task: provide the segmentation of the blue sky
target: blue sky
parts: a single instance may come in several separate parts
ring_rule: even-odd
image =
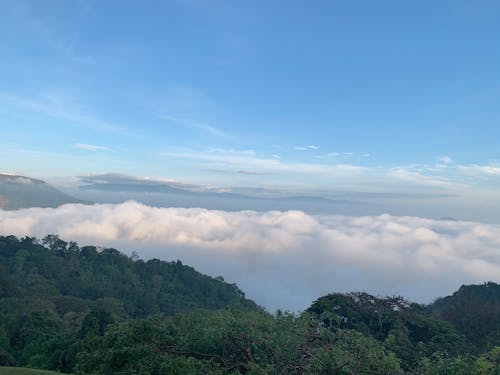
[[[80,189],[82,180],[107,183],[131,181],[134,187],[165,181],[173,186],[191,189],[188,205],[176,195],[161,210],[132,202],[113,205],[68,205],[61,208],[0,211],[0,233],[43,236],[55,232],[68,240],[138,251],[144,258],[179,259],[210,275],[223,275],[268,307],[303,308],[316,297],[337,290],[365,290],[390,295],[401,294],[424,301],[454,290],[459,284],[492,280],[499,281],[500,163],[500,0],[416,0],[412,1],[262,0],[146,0],[0,0],[0,171],[41,178],[87,202],[120,202],[131,198],[130,193]],[[159,206],[157,196],[146,190],[142,196],[148,205]],[[249,195],[253,198],[219,198],[221,191]],[[285,197],[279,205],[262,197]],[[200,206],[211,210],[174,208]],[[247,209],[267,212],[228,212]],[[286,211],[295,207],[305,212]],[[458,220],[431,220],[446,217]]]
[[[300,191],[451,192],[472,198],[487,192],[495,200],[500,178],[500,4],[495,1],[250,1],[44,1],[0,0],[0,170],[38,176],[61,177],[110,172],[166,178],[208,185],[270,187]]]

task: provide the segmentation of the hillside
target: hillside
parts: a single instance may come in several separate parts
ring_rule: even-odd
[[[453,295],[438,299],[433,303],[429,307],[433,317],[450,322],[457,331],[464,335],[473,346],[476,352],[481,352],[487,350],[493,346],[500,345],[500,285],[491,282],[481,285],[474,285],[462,286]]]
[[[79,203],[80,201],[60,191],[41,180],[15,175],[0,174],[0,209],[10,210],[34,207],[55,207],[67,203]]]
[[[74,243],[67,243],[54,236],[47,236],[42,242],[32,238],[0,237],[0,365],[20,364],[30,367],[53,368],[38,356],[40,352],[53,350],[46,346],[54,339],[64,334],[74,335],[85,330],[91,330],[96,320],[100,331],[112,322],[158,314],[173,314],[201,309],[220,309],[230,307],[252,310],[257,310],[257,305],[246,298],[236,285],[225,283],[222,278],[215,279],[202,274],[178,261],[166,262],[155,259],[147,261],[132,259],[114,249],[100,249],[90,246],[80,248]],[[63,370],[69,369],[61,364]]]
[[[133,259],[114,249],[109,248],[100,250],[92,246],[79,247],[75,242],[68,243],[55,236],[48,236],[41,241],[31,238],[18,239],[14,237],[0,237],[0,267],[2,280],[0,291],[0,298],[14,301],[29,300],[25,307],[28,310],[38,310],[33,305],[53,305],[60,316],[72,312],[80,312],[97,307],[102,308],[118,316],[135,318],[157,313],[171,314],[199,308],[214,309],[235,305],[255,310],[256,304],[244,298],[244,294],[233,284],[227,284],[221,278],[215,279],[202,274],[178,261],[168,262],[153,259],[146,262],[140,259]]]
[[[407,370],[415,368],[422,359],[431,355],[436,352],[445,352],[452,356],[468,351],[465,338],[460,334],[447,322],[432,317],[422,305],[411,303],[400,297],[378,298],[365,293],[355,293],[345,294],[335,293],[320,298],[307,310],[316,316],[324,325],[332,330],[343,329],[355,330],[378,341],[387,349],[395,353],[401,361],[402,367]]]
[[[80,374],[228,374],[333,374],[498,375],[500,368],[500,337],[496,328],[500,319],[498,307],[500,286],[493,283],[461,287],[454,295],[440,299],[428,306],[412,303],[401,297],[376,297],[365,293],[331,294],[317,299],[306,312],[295,314],[283,312],[268,313],[246,298],[236,285],[203,275],[178,261],[143,260],[127,256],[114,249],[101,249],[91,246],[79,247],[76,243],[63,241],[56,236],[48,236],[40,241],[33,238],[19,239],[9,236],[0,238],[0,366],[20,366]],[[35,374],[32,370],[4,368],[0,370],[15,374]]]

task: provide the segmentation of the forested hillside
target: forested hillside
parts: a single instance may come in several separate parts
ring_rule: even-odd
[[[500,337],[498,326],[500,319],[500,286],[493,283],[462,287],[452,296],[443,298],[428,306],[411,303],[400,297],[380,298],[365,293],[333,294],[319,298],[302,314],[268,313],[246,298],[236,286],[201,274],[180,262],[146,261],[127,256],[114,249],[101,249],[64,242],[55,235],[39,241],[33,238],[20,239],[0,236],[0,366],[22,366],[82,374],[426,374],[500,374]]]
[[[309,309],[319,320],[332,329],[347,329],[357,331],[378,341],[387,349],[395,353],[401,361],[402,367],[407,370],[415,368],[423,358],[429,357],[436,352],[442,352],[455,356],[467,351],[465,338],[454,330],[449,323],[434,319],[427,314],[424,307],[414,303],[410,303],[399,297],[389,298],[379,298],[363,293],[353,293],[348,295],[334,294],[320,298]]]
[[[70,312],[79,312],[95,308],[100,308],[122,318],[131,318],[144,317],[154,313],[164,313],[169,314],[201,308],[206,309],[215,309],[238,305],[245,308],[256,309],[255,303],[244,298],[243,292],[235,285],[225,283],[222,278],[215,279],[200,273],[178,261],[168,262],[153,259],[146,262],[142,260],[129,257],[115,249],[107,248],[100,250],[92,246],[79,247],[75,242],[68,243],[55,236],[48,236],[39,242],[33,238],[26,238],[19,240],[14,237],[0,237],[0,269],[2,280],[0,291],[0,297],[12,299],[12,304],[26,298],[31,306],[35,300],[38,305],[53,306],[60,316]]]
[[[229,307],[238,307],[242,309],[256,310],[258,305],[244,297],[243,293],[236,285],[225,283],[222,278],[215,279],[202,274],[178,261],[166,262],[155,259],[146,261],[130,258],[114,249],[98,249],[92,246],[80,247],[74,242],[67,243],[56,236],[48,236],[41,241],[27,237],[20,240],[12,236],[0,237],[0,365],[16,363],[43,367],[47,366],[45,354],[53,351],[47,347],[53,339],[66,334],[84,330],[92,319],[98,319],[101,332],[105,325],[115,321],[143,317],[158,313],[169,314],[206,309],[221,309]]]
[[[439,319],[449,321],[457,331],[464,335],[473,346],[476,352],[482,352],[500,343],[500,285],[490,282],[482,285],[475,285],[463,286],[451,296],[441,298],[435,301],[430,307],[433,316]]]

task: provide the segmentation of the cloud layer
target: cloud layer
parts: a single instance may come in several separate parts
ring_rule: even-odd
[[[74,144],[74,147],[81,150],[94,152],[101,151],[111,151],[111,149],[107,147],[103,146],[92,145],[92,144],[91,144],[78,143]]]
[[[142,258],[179,259],[203,272],[214,276],[221,275],[231,282],[235,282],[255,301],[271,310],[278,308],[297,310],[306,308],[312,300],[324,294],[335,291],[363,290],[377,294],[402,294],[414,300],[428,302],[434,298],[451,292],[463,283],[480,282],[491,280],[500,282],[500,226],[458,221],[441,221],[411,217],[398,217],[386,215],[357,217],[337,216],[312,216],[299,211],[272,211],[261,213],[251,211],[229,212],[203,209],[155,208],[130,201],[122,204],[90,205],[69,204],[55,209],[36,208],[14,211],[0,211],[0,234],[29,235],[40,237],[53,232],[68,240],[76,240],[82,245],[91,244],[116,247],[126,252],[137,251]]]

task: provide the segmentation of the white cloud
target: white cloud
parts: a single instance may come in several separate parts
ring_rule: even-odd
[[[393,178],[416,185],[422,185],[443,188],[450,188],[458,185],[441,176],[429,175],[423,174],[418,171],[413,170],[401,167],[391,169],[387,172],[387,176]]]
[[[453,163],[453,159],[451,157],[447,156],[443,156],[438,159],[439,161],[440,162],[444,164],[449,164]]]
[[[111,149],[107,147],[94,145],[81,143],[78,143],[74,144],[74,146],[75,148],[87,151],[95,152],[100,151],[111,151]]]
[[[318,146],[314,145],[310,145],[306,146],[295,146],[293,149],[297,151],[303,151],[314,150],[318,150],[319,148]]]
[[[76,240],[82,245],[90,244],[116,247],[125,251],[137,250],[143,258],[157,257],[167,260],[179,259],[212,276],[223,275],[228,281],[237,283],[249,296],[270,309],[280,308],[305,309],[313,299],[330,292],[360,290],[378,294],[403,294],[414,300],[426,301],[451,292],[463,283],[490,281],[500,281],[500,226],[458,221],[440,221],[411,217],[398,217],[386,215],[357,217],[335,216],[313,216],[297,211],[280,212],[274,211],[259,213],[251,211],[231,212],[200,209],[160,208],[149,207],[133,202],[116,205],[65,205],[56,209],[38,208],[15,211],[0,211],[0,234],[43,236],[53,232],[68,240]]]
[[[207,123],[191,119],[179,118],[174,116],[166,115],[162,115],[158,117],[162,120],[179,124],[183,126],[200,130],[209,134],[216,137],[226,138],[230,136],[225,132]]]
[[[459,171],[465,174],[472,175],[495,176],[500,176],[500,165],[482,165],[473,164],[469,165],[461,165],[457,167]]]
[[[346,164],[295,163],[288,163],[282,160],[275,158],[265,158],[257,156],[254,150],[234,150],[212,149],[204,152],[199,152],[191,150],[183,151],[172,151],[161,153],[165,156],[189,160],[194,160],[203,163],[206,169],[231,168],[241,170],[250,170],[259,173],[289,173],[318,174],[332,176],[354,176],[364,172],[366,168],[361,166]]]
[[[0,170],[0,175],[9,176],[18,176],[22,173],[18,172],[6,171]]]

